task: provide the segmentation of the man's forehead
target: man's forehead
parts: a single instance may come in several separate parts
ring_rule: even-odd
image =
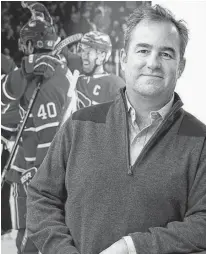
[[[132,34],[138,36],[137,39],[140,38],[149,38],[154,39],[156,38],[160,40],[165,40],[165,39],[174,37],[179,39],[179,33],[175,25],[169,22],[157,21],[144,20],[142,21],[136,25],[137,26],[133,29]],[[160,36],[161,34],[161,38]]]
[[[158,22],[147,20],[143,20],[134,28],[131,35],[131,40],[134,47],[140,43],[143,43],[151,45],[155,45],[159,47],[172,47],[178,49],[180,44],[180,37],[176,27],[171,23],[170,22],[166,22],[156,21]]]

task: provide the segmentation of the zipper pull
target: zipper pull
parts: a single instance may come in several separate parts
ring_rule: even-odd
[[[131,175],[129,176],[133,175],[132,168],[132,166],[129,166],[128,173],[128,175]]]

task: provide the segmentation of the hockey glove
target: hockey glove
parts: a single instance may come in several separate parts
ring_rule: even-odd
[[[26,193],[27,193],[27,189],[29,184],[37,171],[37,168],[35,167],[33,167],[29,169],[24,172],[21,177],[21,182],[23,185]]]
[[[33,54],[23,58],[22,63],[22,70],[25,77],[28,78],[32,76],[34,77],[39,76],[43,77],[43,78],[47,79],[53,76],[58,65],[62,65],[63,63],[58,56],[53,56],[46,54]]]

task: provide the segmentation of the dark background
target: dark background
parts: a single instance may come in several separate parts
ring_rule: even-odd
[[[77,33],[83,33],[83,34],[92,30],[97,30],[109,34],[113,47],[112,55],[106,67],[109,72],[115,72],[115,64],[119,61],[117,57],[118,51],[123,45],[123,32],[127,16],[138,6],[142,4],[151,4],[151,2],[139,1],[123,1],[119,2],[115,1],[75,1],[60,1],[56,2],[48,1],[47,2],[39,1],[46,6],[54,21],[55,27],[58,34],[62,39],[70,35]],[[13,58],[18,67],[20,65],[22,54],[18,49],[18,44],[19,32],[21,28],[29,19],[31,15],[29,10],[22,8],[20,1],[1,1],[1,33],[2,37],[1,52],[9,57]],[[76,51],[75,45],[71,50],[74,52]]]

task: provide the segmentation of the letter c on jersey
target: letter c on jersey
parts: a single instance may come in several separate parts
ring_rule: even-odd
[[[101,89],[102,88],[98,85],[95,85],[94,89],[93,90],[93,94],[95,95],[99,95],[99,91],[97,91]]]

